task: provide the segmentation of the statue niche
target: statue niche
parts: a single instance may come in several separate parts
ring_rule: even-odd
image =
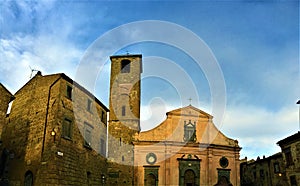
[[[184,123],[184,136],[183,140],[186,142],[196,142],[197,138],[196,137],[196,122],[194,122],[194,125],[191,121],[190,119],[188,123],[185,120]]]

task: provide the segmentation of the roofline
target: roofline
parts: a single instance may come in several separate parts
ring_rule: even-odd
[[[138,57],[142,58],[142,54],[123,54],[121,55],[116,55],[110,56],[110,59],[115,58],[131,57]]]
[[[298,140],[300,140],[300,131],[298,131],[298,132],[281,140],[276,143],[280,146],[283,146],[283,144],[290,144]]]
[[[213,117],[213,116],[202,110],[195,107],[190,104],[191,105],[189,105],[185,107],[175,109],[170,111],[166,113],[167,117],[169,115],[174,115],[172,112],[180,110],[182,110],[189,107],[197,111],[198,112],[199,112],[207,116],[208,116],[208,118],[212,119]]]
[[[12,96],[14,95],[1,83],[0,84],[4,89],[4,90]]]
[[[18,94],[18,92],[22,89],[33,79],[37,76],[41,76],[44,77],[41,73],[37,73],[34,77],[30,78],[29,81],[28,81],[20,88],[16,91],[14,95]],[[60,75],[58,74],[51,74],[54,75]],[[48,76],[50,75],[45,75]]]
[[[270,156],[263,158],[258,159],[256,160],[252,159],[241,163],[249,165],[262,162],[272,160],[274,158],[278,158],[282,157],[282,153],[281,152],[277,152],[279,153],[276,153]]]
[[[15,94],[16,94],[22,89],[33,79],[37,76],[45,77],[52,76],[59,76],[61,77],[78,88],[82,91],[84,92],[91,97],[95,97],[94,98],[96,102],[97,103],[105,109],[105,111],[109,112],[109,110],[99,99],[86,89],[78,83],[73,80],[65,74],[63,73],[56,73],[58,74],[54,74],[44,75],[44,76],[40,74],[37,74],[22,86]]]
[[[61,77],[78,88],[89,96],[94,98],[96,102],[97,103],[102,106],[105,110],[105,111],[109,112],[109,110],[97,97],[85,88],[75,81],[73,80],[65,74],[64,73],[60,73]]]

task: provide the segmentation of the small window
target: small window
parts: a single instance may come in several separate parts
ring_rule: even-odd
[[[25,173],[24,186],[32,186],[33,184],[33,173],[30,171],[28,171]]]
[[[254,180],[256,180],[256,172],[254,170],[253,175]]]
[[[279,164],[280,163],[276,162],[274,164],[274,173],[280,173],[280,169]]]
[[[127,59],[121,61],[121,73],[130,73],[130,60],[125,60]]]
[[[8,115],[10,114],[13,102],[13,100],[9,102],[6,114],[6,116],[10,116]]]
[[[122,116],[125,116],[126,114],[126,107],[124,106],[122,106]]]
[[[72,121],[69,119],[65,118],[64,122],[63,120],[62,129],[62,137],[69,139],[71,139],[72,131],[71,133],[72,129]]]
[[[285,150],[284,148],[284,152],[286,161],[286,166],[294,165],[293,164],[293,160],[290,148],[286,148]]]
[[[87,171],[87,177],[88,185],[92,184],[91,183],[91,178],[92,176],[90,171]]]
[[[85,122],[84,129],[84,146],[89,147],[91,147],[92,139],[92,129],[93,129],[91,125]]]
[[[72,93],[73,89],[72,86],[68,85],[67,85],[67,86],[66,90],[67,88],[66,93],[66,97],[70,99],[72,99]]]
[[[101,114],[101,121],[104,123],[106,123],[105,118],[105,113],[102,109]]]
[[[260,171],[260,178],[264,178],[264,170],[262,168]]]
[[[105,140],[101,138],[100,141],[100,154],[103,156],[107,155],[106,154],[106,144]]]
[[[123,155],[122,157],[122,161],[125,161],[125,159]]]
[[[90,113],[91,112],[91,108],[92,102],[90,99],[87,99],[87,109]]]
[[[297,183],[296,176],[290,176],[290,180],[291,186],[297,186]]]

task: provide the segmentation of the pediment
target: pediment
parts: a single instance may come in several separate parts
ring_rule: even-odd
[[[192,117],[207,118],[211,118],[209,119],[213,118],[213,116],[195,107],[191,105],[187,106],[182,108],[176,109],[166,113],[167,116],[188,116]]]
[[[237,145],[235,141],[225,136],[214,124],[212,120],[213,116],[199,109],[189,105],[189,106],[173,110],[167,113],[167,117],[165,121],[158,125],[154,128],[150,130],[141,132],[136,136],[136,140],[140,142],[151,142],[156,143],[162,141],[166,142],[179,143],[210,144],[230,146],[235,146]]]

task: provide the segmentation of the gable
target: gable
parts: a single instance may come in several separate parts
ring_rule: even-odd
[[[214,117],[209,114],[191,105],[189,105],[189,106],[177,109],[166,113],[167,116],[184,116],[195,117],[208,118],[212,118]]]
[[[153,129],[139,133],[136,140],[139,141],[151,142],[155,143],[162,142],[186,143],[211,144],[219,145],[232,146],[236,145],[236,141],[227,137],[217,129],[213,122],[213,117],[207,113],[192,106],[189,106],[181,108],[168,112],[166,120]],[[195,129],[195,135],[191,132],[193,126]],[[187,139],[187,136],[192,137]]]

